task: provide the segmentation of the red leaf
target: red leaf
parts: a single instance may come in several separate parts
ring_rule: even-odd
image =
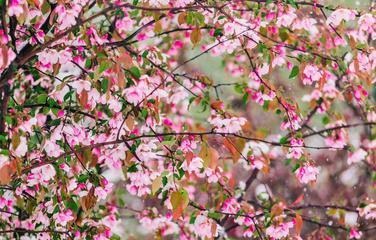
[[[304,198],[304,194],[302,194],[289,206],[292,207],[297,206]]]

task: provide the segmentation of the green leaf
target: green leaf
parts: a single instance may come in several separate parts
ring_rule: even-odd
[[[127,172],[133,173],[131,172],[137,172],[137,165],[139,164],[135,163],[137,164],[134,164],[128,168]]]
[[[244,87],[242,85],[238,84],[236,84],[234,88],[235,91],[240,94],[243,94],[244,90]]]
[[[43,14],[45,14],[50,11],[51,7],[49,3],[47,2],[49,1],[43,1],[43,3],[41,7],[41,10]],[[2,4],[1,2],[5,1],[4,0],[0,0],[0,4]]]
[[[329,117],[328,116],[324,116],[322,119],[322,123],[325,125],[327,125],[330,121]]]
[[[76,92],[72,91],[68,91],[70,92],[66,93],[63,99],[65,101],[67,101],[70,97],[71,99],[71,96]]]
[[[279,142],[281,144],[286,144],[288,139],[288,137],[282,137]]]
[[[106,70],[110,68],[110,66],[109,62],[105,61],[101,62],[101,63],[99,67],[99,71],[98,69],[99,73],[102,73]]]
[[[193,212],[190,217],[189,224],[194,224],[196,219],[196,217],[195,212]]]
[[[293,174],[300,166],[299,164],[298,164],[299,163],[295,164],[293,168],[292,169]]]
[[[197,21],[199,25],[203,25],[205,23],[205,19],[204,15],[198,12],[196,12],[195,17],[197,18],[195,18]]]
[[[292,159],[291,158],[287,158],[289,159],[286,159],[285,164],[286,166],[291,164]]]
[[[260,30],[259,30],[262,35],[267,36],[267,34],[268,32],[266,27],[260,27]]]
[[[248,100],[249,94],[247,91],[243,96],[242,101],[243,105],[245,106]]]
[[[269,102],[271,101],[265,100],[264,102],[263,109],[265,112],[268,111],[269,107]]]
[[[1,149],[0,152],[1,155],[9,156],[9,150],[5,149]]]
[[[188,12],[186,19],[186,21],[188,25],[192,25],[193,23],[193,21],[194,17],[192,12]]]
[[[118,235],[114,233],[113,232],[110,238],[110,240],[121,240],[121,237]]]
[[[219,29],[215,29],[213,37],[214,35],[214,37],[221,36],[223,35],[222,30],[223,29],[217,28]]]
[[[221,214],[216,212],[209,212],[208,215],[208,217],[214,219],[219,220],[221,218]]]
[[[280,37],[282,41],[286,41],[288,38],[289,37],[288,34],[287,30],[284,28],[280,28],[279,31],[279,37]]]
[[[108,88],[109,82],[110,81],[106,78],[102,81],[101,86],[103,94],[104,93],[106,93]]]
[[[294,66],[292,69],[292,70],[289,76],[289,79],[296,77],[299,73],[299,67],[298,66]]]
[[[167,186],[166,185],[168,181],[167,177],[165,176],[162,177],[162,182],[163,186]]]
[[[173,192],[171,195],[170,200],[171,204],[173,208],[173,219],[176,220],[181,216],[183,212],[187,207],[189,203],[189,198],[188,193],[185,189],[181,189],[181,190]]]
[[[88,181],[86,180],[89,179],[89,176],[85,174],[86,175],[80,175],[77,179],[78,182],[81,183]]]
[[[55,119],[49,122],[48,123],[49,126],[56,126],[60,125],[61,120],[59,119]]]
[[[292,7],[297,8],[298,8],[298,6],[295,1],[296,0],[288,0],[288,3],[292,5]]]
[[[42,94],[38,96],[36,102],[38,104],[45,104],[47,99],[47,94]]]
[[[133,76],[138,79],[142,76],[141,75],[140,71],[137,67],[133,66],[130,68],[130,71],[132,75]]]
[[[72,199],[70,199],[66,204],[66,206],[67,208],[72,210],[73,212],[77,213],[78,211],[78,206],[74,200]]]
[[[88,58],[85,63],[85,68],[90,68],[92,64],[92,62],[90,58]]]

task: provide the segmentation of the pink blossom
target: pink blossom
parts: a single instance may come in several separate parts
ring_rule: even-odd
[[[240,209],[240,205],[235,198],[229,198],[225,200],[222,207],[222,211],[227,213],[236,214]]]
[[[48,156],[54,157],[58,157],[59,155],[63,153],[63,151],[60,147],[60,146],[55,143],[55,142],[48,140],[45,142],[44,149]]]
[[[245,229],[243,233],[243,236],[247,238],[252,238],[253,234],[255,230],[255,228],[252,224],[251,226]]]
[[[1,154],[0,155],[0,168],[9,162],[9,157],[5,155]]]
[[[59,212],[54,214],[53,217],[56,222],[62,226],[66,226],[68,222],[72,221],[75,218],[71,215],[73,215],[73,212],[69,209],[63,212]]]
[[[329,26],[330,23],[333,27],[337,27],[342,21],[343,20],[347,21],[354,20],[356,16],[356,12],[352,10],[346,9],[338,9],[331,13],[326,22]]]
[[[373,14],[366,13],[368,14],[364,14],[359,18],[358,23],[360,32],[361,31],[363,31],[371,33],[375,31],[374,25],[376,22],[376,20],[374,16],[371,15]]]
[[[353,163],[357,163],[365,159],[367,155],[367,152],[361,148],[360,148],[353,153],[349,153],[349,158],[348,156],[347,162],[349,165]]]
[[[344,148],[346,145],[346,133],[344,129],[339,129],[332,131],[331,135],[328,136],[325,140],[326,145],[330,147],[337,148]],[[339,126],[343,125],[345,123],[342,121],[338,121],[334,124],[329,124],[328,127],[332,127]]]
[[[147,195],[145,194],[150,194],[151,192],[150,188],[148,186],[152,184],[152,181],[149,174],[140,171],[136,172],[128,173],[128,178],[129,176],[130,183],[126,185],[126,187],[129,193],[133,195],[142,196]]]
[[[58,28],[61,30],[64,30],[75,25],[76,23],[76,19],[81,9],[81,8],[78,4],[74,4],[71,8],[67,8],[63,5],[58,5],[55,9],[56,12],[58,17],[57,21],[59,22]]]
[[[197,216],[194,225],[194,231],[197,235],[203,239],[208,238],[216,237],[218,234],[218,227],[216,228],[216,232],[213,233],[212,230],[212,225],[216,223],[210,219],[205,216],[200,214],[200,215]]]
[[[306,85],[310,85],[315,81],[316,81],[320,80],[321,76],[322,76],[317,66],[316,65],[308,64],[304,69],[304,75],[303,84]]]
[[[213,170],[210,168],[206,168],[204,174],[205,172],[205,175],[209,178],[207,179],[208,183],[217,183],[222,176],[223,169],[219,167],[218,167],[214,170]]]
[[[200,173],[200,170],[203,166],[203,161],[202,159],[198,157],[193,157],[189,163],[188,164],[187,160],[183,162],[182,166],[181,166],[184,171],[188,171],[191,175],[191,173],[196,173],[196,174]]]
[[[187,152],[191,151],[191,152],[198,147],[197,146],[197,145],[195,140],[193,139],[194,140],[188,139],[183,139],[181,143],[180,148],[183,152]]]
[[[319,169],[316,167],[310,165],[306,165],[301,167],[297,170],[296,175],[299,181],[300,182],[304,184],[308,184],[307,183],[316,181],[317,176],[319,173]]]
[[[78,94],[82,94],[81,93],[83,90],[88,91],[91,89],[91,85],[89,81],[81,80],[77,81],[75,81],[70,84],[77,92]]]
[[[129,31],[133,28],[134,21],[132,19],[128,17],[124,17],[116,22],[115,27],[116,25],[116,29],[118,29],[120,33],[125,33]]]
[[[365,219],[376,219],[376,204],[374,203],[369,203],[371,204],[367,204],[365,207],[359,208],[356,209],[359,211],[359,215],[362,217],[365,217]]]
[[[349,237],[352,239],[361,239],[362,233],[362,232],[357,230],[353,228],[351,228],[350,231]]]
[[[59,58],[59,54],[56,50],[52,49],[47,49],[40,53],[38,53],[38,60],[44,65],[52,64],[56,64],[58,62]]]
[[[176,0],[174,1],[170,1],[175,5],[173,6],[179,7],[183,7],[193,2],[195,0]]]
[[[217,116],[212,116],[214,117],[209,118],[209,122],[213,125],[215,126],[215,130],[218,132],[235,133],[239,132],[242,128],[242,126],[246,123],[246,119],[241,117],[240,118],[236,117],[227,118],[223,119],[221,117]]]
[[[287,12],[284,13],[277,17],[277,25],[278,27],[282,26],[287,27],[292,24],[292,23],[297,17],[297,16],[294,9],[290,7]]]
[[[296,159],[299,159],[302,155],[304,152],[302,148],[301,148],[303,145],[303,139],[298,139],[292,138],[290,142],[291,148],[290,146],[289,153],[288,152],[287,157],[292,157]]]
[[[293,222],[289,222],[285,223],[282,223],[278,225],[272,225],[266,229],[265,233],[273,239],[280,239],[286,237],[289,233],[289,229],[293,227],[294,226]]]
[[[33,169],[31,171],[41,183],[47,183],[52,179],[55,177],[56,173],[55,169],[51,164],[47,164]]]
[[[151,6],[159,7],[160,6],[164,6],[168,4],[169,2],[169,0],[150,0],[147,2],[149,2]]]
[[[9,1],[8,12],[9,16],[14,16],[18,17],[19,16],[24,12],[22,6],[26,2],[23,0],[11,0]]]

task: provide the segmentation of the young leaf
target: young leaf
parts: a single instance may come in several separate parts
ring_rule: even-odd
[[[182,189],[183,190],[176,191],[171,194],[170,201],[173,208],[173,219],[176,220],[181,217],[183,212],[187,206],[188,206],[189,202],[188,194],[186,190]]]
[[[295,66],[292,68],[292,70],[289,76],[290,79],[296,77],[299,73],[299,67]]]
[[[200,42],[201,38],[201,30],[199,28],[195,28],[191,33],[190,38],[191,41],[194,46],[198,44]]]

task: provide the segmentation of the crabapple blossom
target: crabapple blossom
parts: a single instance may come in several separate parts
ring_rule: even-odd
[[[66,226],[68,222],[73,220],[75,218],[71,215],[74,213],[70,210],[65,210],[67,211],[59,212],[53,215],[54,220],[59,224],[62,226]]]
[[[317,176],[319,173],[319,169],[316,167],[310,165],[306,165],[299,168],[298,169],[296,173],[296,175],[298,179],[301,183],[305,184],[316,181]]]
[[[357,230],[353,228],[349,230],[351,231],[350,232],[349,237],[352,239],[361,239],[362,233],[361,231],[357,231]]]
[[[291,228],[294,226],[293,222],[285,222],[275,226],[273,225],[267,228],[265,233],[273,239],[280,239],[285,237],[288,236],[290,228]]]
[[[100,1],[78,0],[67,1],[1,0],[0,38],[0,239],[78,239],[113,240],[126,238],[143,239],[309,239],[371,239],[374,235],[373,221],[376,217],[376,207],[372,192],[375,182],[376,116],[374,87],[376,78],[375,19],[371,4],[366,1],[355,11],[349,2],[346,6],[330,6],[327,1],[237,1],[150,0],[134,1],[116,0]]]
[[[303,84],[307,85],[311,85],[314,82],[320,80],[321,76],[320,70],[319,70],[317,66],[313,65],[307,65],[304,69],[304,74],[305,78],[303,80]]]
[[[203,166],[203,161],[202,159],[198,157],[193,157],[189,162],[187,161],[183,162],[182,166],[181,166],[183,170],[184,170],[190,173],[194,173],[198,174]]]
[[[345,9],[341,8],[343,9],[338,9],[331,13],[326,22],[328,25],[330,24],[336,27],[344,20],[347,21],[354,20],[356,15],[354,10]]]
[[[367,152],[361,148],[357,150],[353,153],[350,153],[347,161],[348,164],[357,163],[363,160],[364,160],[367,155]]]
[[[213,220],[203,215],[198,215],[195,220],[194,225],[194,230],[197,235],[201,238],[209,238],[216,237],[218,234],[218,230],[216,230],[213,234],[212,229],[214,224],[215,227],[216,223]]]

